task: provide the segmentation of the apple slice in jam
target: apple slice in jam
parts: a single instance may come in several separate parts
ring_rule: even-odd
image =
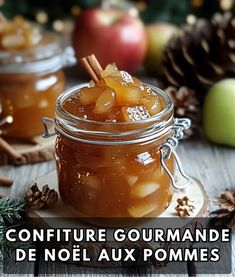
[[[115,64],[110,64],[101,73],[101,77],[99,81],[95,83],[90,81],[89,87],[80,89],[79,96],[73,98],[73,103],[77,102],[77,110],[72,109],[72,113],[77,116],[97,121],[116,122],[132,122],[144,120],[159,113],[163,109],[159,96],[153,93],[149,87],[136,78],[124,71],[119,71]],[[70,113],[69,101],[67,100],[64,104]]]

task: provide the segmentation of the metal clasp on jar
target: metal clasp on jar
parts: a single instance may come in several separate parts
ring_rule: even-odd
[[[44,127],[45,133],[44,131],[43,138],[48,138],[55,135],[56,134],[55,131],[55,123],[54,119],[49,118],[47,117],[43,117],[42,119],[42,123]],[[51,129],[50,127],[51,125]]]
[[[184,188],[190,184],[191,180],[191,179],[184,171],[180,160],[176,152],[175,153],[175,149],[178,145],[178,141],[183,138],[184,134],[184,130],[188,129],[190,127],[191,123],[190,119],[184,118],[179,119],[175,118],[174,124],[172,128],[174,132],[172,136],[166,140],[166,142],[161,145],[158,150],[160,151],[161,159],[160,157],[161,165],[164,169],[168,175],[171,181],[172,186],[176,189],[180,189]],[[181,175],[186,181],[185,183],[181,185],[177,184],[174,177],[168,168],[165,162],[167,160],[172,156],[170,155],[174,155],[175,161],[178,168],[179,172]]]

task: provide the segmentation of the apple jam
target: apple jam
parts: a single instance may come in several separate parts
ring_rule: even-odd
[[[11,115],[13,118],[12,124],[1,126],[4,136],[18,138],[29,138],[43,133],[43,127],[40,119],[44,116],[54,116],[55,110],[54,104],[57,98],[64,89],[64,75],[61,69],[55,72],[34,74],[27,73],[17,74],[0,74],[0,98],[3,108],[3,113],[1,114],[1,118]]]
[[[55,112],[55,102],[58,97],[65,87],[64,73],[61,69],[63,65],[61,48],[59,39],[53,34],[44,32],[40,32],[38,28],[20,17],[17,17],[11,21],[0,22],[0,100],[2,108],[2,112],[0,115],[0,120],[7,116],[11,115],[14,121],[10,124],[5,124],[1,129],[1,134],[6,137],[27,139],[42,134],[43,130],[41,122],[43,116],[53,117]],[[21,35],[21,39],[16,37]]]
[[[91,81],[90,87],[81,89],[79,95],[71,96],[63,105],[68,112],[74,115],[85,119],[104,122],[135,122],[146,119],[161,112],[165,104],[162,98],[157,95],[146,85],[141,83],[141,82],[124,71],[118,71],[115,65],[108,65],[101,75],[102,77],[98,84],[94,85]]]
[[[172,196],[172,191],[169,177],[161,165],[159,148],[172,134],[171,126],[173,122],[173,106],[171,100],[163,91],[142,83],[125,72],[120,72],[110,65],[103,73],[101,81],[97,84],[82,85],[64,93],[57,101],[56,118],[55,122],[57,135],[56,146],[56,160],[60,195],[64,202],[76,212],[78,216],[87,217],[130,217],[135,218],[154,217],[162,213],[170,203]],[[172,155],[165,163],[172,174],[174,170],[174,159]]]
[[[163,212],[171,200],[172,194],[169,178],[161,166],[160,161],[160,154],[156,150],[161,144],[163,140],[149,142],[144,144],[124,145],[97,145],[74,141],[58,133],[56,144],[56,157],[59,185],[59,189],[61,197],[65,203],[77,211],[78,216],[89,217],[151,217],[156,216]],[[168,166],[173,173],[173,159],[168,160]]]
[[[0,19],[0,50],[18,50],[27,49],[32,47],[40,43],[42,38],[41,32],[39,27],[31,23],[25,19],[21,16],[20,17],[19,15],[10,20],[3,19],[5,18]]]

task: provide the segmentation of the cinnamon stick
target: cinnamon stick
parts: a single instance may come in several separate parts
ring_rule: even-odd
[[[0,176],[0,185],[3,186],[11,186],[12,185],[14,181],[10,179]]]
[[[101,73],[103,70],[103,69],[97,59],[95,55],[93,53],[92,55],[87,57],[88,62],[89,64],[92,68],[99,80],[101,79]]]
[[[93,53],[92,55],[85,57],[81,59],[81,63],[84,68],[90,76],[95,83],[97,83],[99,82],[101,78],[101,74],[103,70],[97,59]]]
[[[99,80],[94,71],[91,69],[90,65],[86,59],[87,58],[82,58],[81,60],[81,64],[82,64],[84,68],[90,76],[95,83],[98,83],[99,81]]]
[[[17,151],[9,144],[2,138],[0,136],[0,149],[1,149],[8,154],[11,159],[12,159],[15,164],[20,165],[25,163],[25,160],[23,156],[17,153]]]

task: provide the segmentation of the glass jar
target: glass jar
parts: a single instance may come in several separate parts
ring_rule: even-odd
[[[11,115],[14,121],[10,124],[1,127],[2,135],[7,137],[20,138],[30,138],[34,136],[42,134],[43,131],[41,122],[42,116],[54,116],[55,110],[55,102],[60,93],[64,91],[65,85],[64,74],[62,70],[63,58],[59,41],[56,35],[44,32],[42,41],[39,45],[26,50],[16,51],[0,51],[0,101],[3,108],[0,116],[0,120],[7,116]]]
[[[183,172],[174,149],[177,145],[178,139],[182,138],[184,129],[189,127],[190,121],[186,119],[176,120],[173,116],[173,104],[169,97],[162,91],[150,85],[153,92],[163,99],[165,108],[158,114],[147,119],[135,122],[116,123],[92,121],[74,116],[68,112],[63,104],[70,97],[78,93],[81,88],[88,85],[80,85],[66,92],[58,98],[56,106],[56,120],[44,118],[45,131],[45,138],[54,134],[48,131],[48,126],[50,122],[54,124],[57,136],[56,143],[56,161],[60,195],[62,199],[79,217],[94,218],[98,217],[127,218],[136,218],[155,217],[161,214],[167,207],[172,199],[173,187],[178,188],[173,179],[175,161],[179,167],[180,171],[188,181],[189,179]]]

